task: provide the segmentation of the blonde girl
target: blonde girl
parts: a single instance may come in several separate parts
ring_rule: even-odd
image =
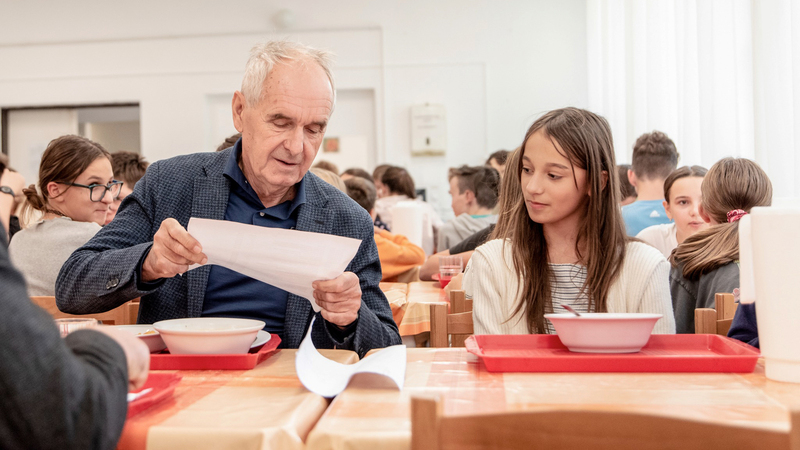
[[[561,305],[568,304],[580,312],[645,312],[663,314],[655,328],[655,333],[673,333],[674,329],[668,282],[669,264],[657,250],[643,243],[630,241],[626,236],[618,204],[620,195],[610,127],[605,119],[588,111],[574,108],[567,108],[549,112],[537,120],[527,132],[518,156],[506,172],[509,185],[503,185],[503,210],[491,241],[477,249],[470,262],[464,281],[466,295],[473,299],[475,334],[504,334],[553,333],[552,325],[543,317],[548,312],[563,312]]]

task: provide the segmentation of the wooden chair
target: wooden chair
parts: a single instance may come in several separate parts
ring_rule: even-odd
[[[672,450],[730,450],[745,449],[800,450],[800,411],[790,411],[791,432],[757,429],[745,426],[724,425],[645,414],[583,410],[508,412],[477,415],[443,416],[442,402],[437,399],[412,397],[411,402],[411,450],[490,449],[520,449],[541,448],[549,450],[576,450],[580,449],[615,450],[663,449]]]
[[[727,335],[732,323],[733,318],[738,305],[735,301],[733,294],[727,293],[717,293],[715,296],[715,308],[699,308],[695,309],[695,334],[712,334]]]
[[[59,310],[54,296],[40,296],[38,297],[31,297],[31,301],[45,310],[55,319],[64,318],[94,318],[107,325],[124,325],[136,323],[136,316],[131,321],[131,315],[134,307],[128,306],[135,301],[128,302],[118,307],[106,312],[81,315],[74,315],[65,313]],[[136,304],[135,311],[138,316],[138,299],[135,299]]]
[[[454,290],[450,292],[450,308],[452,313],[448,314],[448,305],[444,303],[430,303],[430,347],[464,347],[464,342],[466,338],[474,333],[472,310],[472,300],[465,300],[465,295],[463,290]]]

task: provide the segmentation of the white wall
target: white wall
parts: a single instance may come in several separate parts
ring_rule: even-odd
[[[375,161],[407,165],[420,187],[427,187],[441,212],[448,214],[446,171],[448,166],[482,163],[493,150],[518,147],[527,127],[540,112],[568,105],[587,106],[587,57],[585,0],[511,0],[499,2],[470,0],[402,1],[341,0],[334,2],[319,0],[218,2],[213,0],[112,2],[85,0],[52,3],[40,0],[1,3],[0,12],[0,107],[67,104],[140,102],[142,153],[151,161],[188,152],[213,150],[224,130],[224,98],[238,88],[248,49],[257,41],[284,36],[332,49],[339,55],[335,74],[339,88],[375,91]],[[448,147],[445,157],[410,157],[409,106],[425,102],[440,103],[447,107]],[[293,30],[277,30],[271,18],[281,9],[290,10],[294,18]]]

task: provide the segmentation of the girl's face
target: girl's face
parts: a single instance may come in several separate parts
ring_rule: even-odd
[[[540,129],[527,140],[522,158],[521,185],[529,217],[534,221],[543,225],[559,228],[567,232],[576,232],[583,212],[583,206],[588,198],[587,171],[573,165],[554,145],[555,141],[546,136]]]
[[[75,221],[84,222],[94,222],[100,225],[104,225],[107,212],[113,200],[110,192],[106,191],[101,201],[93,202],[90,198],[90,189],[58,183],[49,183],[48,190],[51,197],[47,200],[51,206]],[[79,184],[87,185],[98,184],[106,185],[113,180],[113,172],[110,160],[105,157],[100,157],[91,163],[73,182]]]
[[[703,179],[702,177],[690,176],[681,178],[675,181],[670,190],[670,198],[665,200],[663,204],[668,217],[675,222],[677,230],[678,244],[682,243],[686,238],[699,231],[710,226],[702,218],[699,213],[699,209],[701,198],[701,186]]]

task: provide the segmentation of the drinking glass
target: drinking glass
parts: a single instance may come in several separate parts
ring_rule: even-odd
[[[70,333],[79,329],[85,328],[89,328],[98,326],[98,321],[93,318],[65,318],[63,319],[55,319],[55,322],[60,331],[62,338],[67,336]]]
[[[443,256],[439,258],[439,275],[443,285],[449,282],[450,279],[463,271],[463,260],[461,256]]]

